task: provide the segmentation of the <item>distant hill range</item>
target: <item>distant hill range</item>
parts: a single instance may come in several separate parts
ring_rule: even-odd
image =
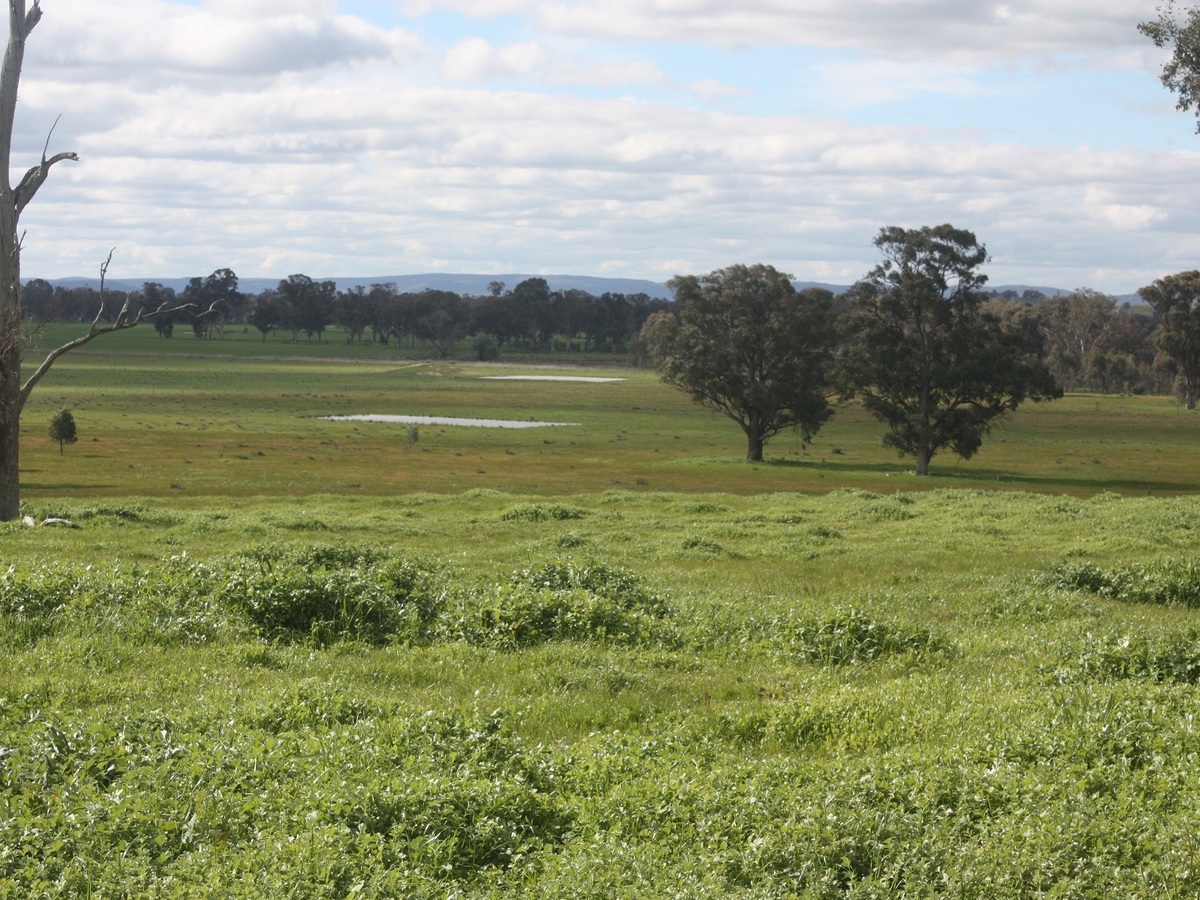
[[[334,281],[340,291],[362,286],[368,288],[374,284],[394,284],[399,292],[419,292],[426,289],[443,290],[463,295],[476,296],[489,295],[491,282],[502,282],[508,291],[524,280],[535,277],[545,278],[552,291],[575,289],[599,296],[605,293],[645,294],[653,298],[672,299],[666,283],[639,279],[568,275],[482,274],[430,273],[426,274],[367,277],[313,277],[315,281]],[[145,282],[155,282],[182,292],[190,278],[157,278],[123,279],[106,279],[107,286],[118,291],[140,290]],[[989,285],[987,290],[1002,293],[1012,290],[1019,296],[1027,290],[1037,291],[1047,296],[1057,296],[1071,292],[1059,288],[1019,285]],[[239,288],[243,293],[256,294],[276,287],[281,278],[239,278]],[[99,288],[99,279],[87,277],[48,279],[53,286]],[[796,288],[823,287],[839,295],[851,286],[807,281],[795,282]],[[1119,302],[1140,303],[1140,298],[1135,294],[1116,296]]]
[[[394,284],[398,292],[419,292],[426,289],[443,290],[462,295],[482,296],[490,294],[489,284],[501,281],[508,291],[524,280],[535,277],[544,277],[552,290],[582,290],[598,296],[607,293],[635,294],[644,293],[653,298],[671,298],[665,283],[641,279],[562,275],[432,273],[411,275],[392,275],[369,277],[312,277],[314,281],[334,281],[339,290],[349,290],[361,285],[367,288],[375,284]],[[123,291],[140,290],[145,282],[155,282],[182,292],[191,278],[147,278],[136,279],[106,278],[106,285],[114,290]],[[254,294],[277,287],[282,278],[265,278],[239,277],[239,288],[243,293]],[[46,279],[53,286],[99,288],[99,278],[69,277],[58,279]]]

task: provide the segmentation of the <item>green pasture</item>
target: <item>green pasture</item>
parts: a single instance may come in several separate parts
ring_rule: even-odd
[[[604,365],[540,367],[257,354],[175,337],[169,351],[136,331],[65,358],[34,396],[23,421],[24,506],[33,517],[68,517],[78,528],[0,526],[0,897],[990,897],[1197,897],[1200,888],[1195,835],[1200,834],[1200,499],[1195,492],[1195,417],[1165,398],[1078,396],[1018,411],[970,462],[938,457],[927,480],[880,446],[880,429],[856,409],[841,410],[809,449],[783,434],[768,445],[765,464],[745,464],[741,433],[643,372]],[[414,444],[405,426],[323,422],[315,415],[399,413],[579,422],[579,426],[513,431],[422,426]],[[615,384],[485,381],[479,375],[552,373],[625,377]],[[54,411],[71,407],[80,437],[63,455],[45,433]]]
[[[771,440],[764,465],[744,464],[744,437],[734,423],[699,408],[650,372],[597,364],[583,353],[557,358],[551,366],[429,362],[370,344],[351,348],[373,357],[292,355],[309,347],[240,333],[225,340],[163,339],[141,328],[107,337],[63,358],[35,393],[23,417],[23,493],[27,499],[141,496],[300,496],[318,494],[389,496],[417,491],[457,493],[477,488],[548,494],[589,493],[617,488],[655,491],[826,492],[847,486],[887,492],[935,487],[1000,488],[1083,495],[1104,491],[1143,495],[1194,491],[1198,483],[1193,457],[1200,421],[1166,398],[1075,395],[1047,404],[1025,406],[993,432],[978,455],[965,462],[947,454],[934,458],[932,479],[911,477],[911,462],[882,447],[880,426],[855,405],[842,408],[808,448],[792,433]],[[319,416],[361,413],[478,417],[578,423],[567,427],[512,430],[425,426],[412,444],[407,426],[323,421]],[[487,381],[479,376],[523,373],[616,376],[627,380],[608,384]],[[81,440],[64,455],[45,436],[50,419],[63,406],[72,408]],[[320,345],[322,352],[346,354],[347,344],[332,337]],[[71,330],[61,325],[45,342],[63,339]]]

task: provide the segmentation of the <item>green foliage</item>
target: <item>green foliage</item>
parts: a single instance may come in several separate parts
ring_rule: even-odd
[[[984,491],[687,495],[627,490],[569,500],[587,513],[588,560],[554,559],[559,526],[530,530],[500,518],[517,500],[493,491],[241,502],[56,502],[54,510],[87,526],[79,531],[5,530],[6,567],[0,578],[0,896],[724,897],[1197,896],[1200,884],[1188,836],[1200,830],[1195,703],[1200,631],[1192,606],[1109,602],[1084,586],[1122,596],[1182,595],[1200,532],[1197,498],[1078,498]],[[328,523],[338,540],[289,542],[304,518]],[[679,551],[690,533],[721,540],[721,557]],[[237,578],[272,598],[252,619]],[[373,616],[398,607],[398,626]]]
[[[546,753],[526,747],[505,728],[501,716],[467,717],[386,707],[330,716],[314,715],[314,710],[346,705],[334,686],[311,687],[277,699],[274,712],[232,709],[233,718],[176,720],[158,711],[99,725],[29,710],[4,709],[6,765],[0,771],[0,842],[0,891],[30,897],[96,894],[256,897],[303,893],[310,895],[422,896],[495,881],[498,874],[565,840],[571,817],[554,792],[560,776]]]
[[[1192,684],[1200,683],[1200,628],[1192,626],[1180,632],[1157,635],[1138,633],[1088,635],[1078,653],[1054,674],[1060,681],[1071,681],[1094,679],[1148,679],[1155,682],[1173,682]]]
[[[409,643],[425,640],[441,605],[441,596],[433,582],[433,572],[410,561],[386,558],[373,551],[339,546],[293,549],[270,547],[251,550],[243,560],[233,560],[221,570],[215,594],[220,602],[245,614],[265,638],[309,637],[322,644],[346,640],[374,643],[398,642]]]

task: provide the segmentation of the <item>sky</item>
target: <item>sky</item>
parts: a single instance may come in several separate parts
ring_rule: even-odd
[[[1166,55],[1135,29],[1156,14],[1152,0],[416,0],[42,0],[43,18],[28,39],[11,162],[14,181],[44,152],[77,151],[81,161],[60,163],[22,216],[24,277],[95,276],[111,248],[110,278],[186,278],[229,267],[242,277],[364,277],[435,272],[562,274],[665,279],[742,263],[767,263],[804,281],[852,284],[881,259],[872,242],[882,227],[949,224],[972,230],[990,251],[989,282],[1130,293],[1164,275],[1200,266],[1200,134],[1157,79]]]

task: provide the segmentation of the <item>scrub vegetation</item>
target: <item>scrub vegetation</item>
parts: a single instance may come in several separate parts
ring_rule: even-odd
[[[149,354],[136,330],[63,360],[44,384],[24,447],[24,515],[71,520],[78,529],[0,524],[0,896],[301,897],[661,897],[1196,896],[1197,868],[1200,641],[1200,501],[1193,492],[1196,419],[1167,398],[1070,395],[1052,405],[1021,409],[972,457],[917,478],[880,443],[878,425],[860,409],[842,410],[811,445],[777,436],[767,463],[745,463],[725,421],[645,372],[611,384],[487,381],[477,376],[531,371],[392,361],[323,361],[175,350]],[[371,412],[580,421],[578,428],[514,431],[425,427],[413,445],[403,425],[321,421],[316,415]],[[86,434],[66,461],[44,434],[44,421],[65,405],[88,417]]]

